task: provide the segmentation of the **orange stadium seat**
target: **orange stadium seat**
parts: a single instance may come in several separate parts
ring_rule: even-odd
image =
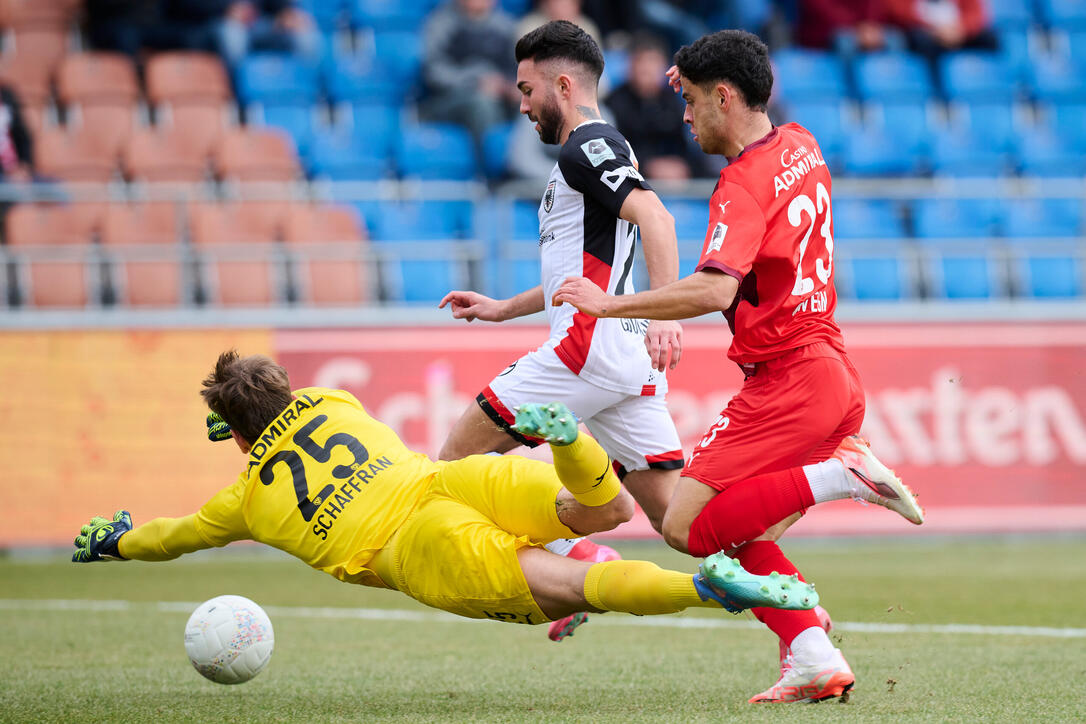
[[[69,130],[78,130],[96,139],[104,153],[112,157],[117,157],[136,126],[136,106],[132,104],[83,104],[75,107],[70,107],[66,125]]]
[[[214,150],[214,163],[219,176],[224,180],[245,181],[282,182],[295,180],[299,174],[299,162],[292,142],[286,134],[276,129],[239,129],[230,130],[224,133]]]
[[[56,82],[58,96],[63,104],[131,105],[139,99],[139,86],[134,65],[128,57],[120,53],[100,52],[84,52],[67,55],[63,58],[57,71]]]
[[[141,129],[130,135],[123,151],[123,166],[126,177],[134,181],[157,182],[200,182],[205,180],[207,169],[206,157],[194,154],[187,145],[179,129],[169,127],[157,129]]]
[[[116,165],[116,155],[87,129],[80,128],[69,130],[58,128],[47,128],[35,139],[34,150],[37,170],[41,175],[71,182],[83,182],[106,183],[112,180]]]
[[[0,26],[17,28],[34,27],[45,27],[65,30],[77,13],[81,4],[80,0],[0,0]]]
[[[316,305],[341,305],[365,303],[372,298],[372,266],[366,256],[365,231],[357,211],[349,206],[296,204],[288,206],[284,228],[284,240],[291,253],[301,298],[304,303]]]
[[[10,32],[10,41],[0,59],[0,77],[15,89],[21,101],[29,105],[41,106],[49,102],[51,91],[50,85],[55,71],[67,51],[67,36],[63,31],[47,28],[27,28]]]
[[[190,213],[192,241],[203,263],[205,290],[210,302],[230,306],[262,306],[277,301],[280,280],[272,260],[278,252],[276,248],[276,229],[266,220],[260,219],[256,207],[235,203],[216,204],[210,203],[192,204]]]
[[[232,95],[228,77],[220,59],[215,54],[196,52],[163,52],[150,57],[146,67],[146,83],[148,99],[153,105],[168,104],[188,105],[199,104],[220,106],[230,100]]]
[[[209,160],[221,137],[231,126],[226,106],[216,105],[179,104],[160,107],[158,114],[159,127],[176,129],[181,142],[190,153],[206,161]]]
[[[81,226],[86,222],[79,217],[84,210],[76,210],[71,207],[40,204],[22,204],[11,209],[5,221],[7,242],[17,260],[18,277],[25,301],[36,307],[81,307],[86,305],[92,293],[97,291],[97,284],[94,278],[96,268],[91,257],[91,238]]]
[[[111,204],[107,211],[101,237],[103,246],[112,260],[114,287],[121,303],[133,306],[177,306],[183,299],[183,267],[178,208],[176,204],[167,202]]]

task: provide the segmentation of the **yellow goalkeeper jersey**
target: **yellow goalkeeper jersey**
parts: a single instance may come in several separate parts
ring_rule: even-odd
[[[295,391],[295,400],[266,428],[249,453],[246,467],[235,483],[216,494],[195,516],[196,531],[209,545],[220,546],[234,540],[251,539],[281,549],[345,582],[382,585],[365,566],[413,511],[441,464],[407,448],[391,428],[371,417],[353,395],[341,390],[312,387]]]

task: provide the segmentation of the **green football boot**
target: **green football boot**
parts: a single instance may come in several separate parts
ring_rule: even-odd
[[[767,607],[794,610],[807,610],[815,607],[820,601],[814,585],[801,581],[797,575],[783,576],[775,571],[768,575],[757,575],[747,572],[738,561],[720,552],[707,557],[699,567],[700,574],[693,578],[701,600],[712,598],[732,613],[738,613],[746,609],[756,607]]]
[[[571,444],[579,434],[577,417],[561,402],[553,402],[544,404],[534,403],[515,406],[515,422],[512,428],[526,436],[540,438],[553,445],[562,446]]]

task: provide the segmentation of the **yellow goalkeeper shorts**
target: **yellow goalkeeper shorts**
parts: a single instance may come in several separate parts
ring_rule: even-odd
[[[531,545],[540,546],[555,539],[576,536],[557,516],[555,499],[562,486],[551,465],[515,456],[476,455],[446,464],[439,473],[417,509],[399,529],[384,552],[390,555],[394,587],[424,604],[463,616],[529,624],[548,622],[531,595],[517,558],[518,549]]]

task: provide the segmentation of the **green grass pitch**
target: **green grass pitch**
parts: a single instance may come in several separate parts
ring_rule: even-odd
[[[773,683],[776,676],[776,640],[750,617],[699,610],[672,617],[597,616],[560,645],[547,641],[544,628],[450,619],[395,593],[345,585],[277,553],[247,546],[167,563],[70,564],[61,556],[0,558],[0,660],[0,722],[592,722],[827,721],[840,722],[1086,722],[1086,538],[1063,539],[790,541],[784,548],[815,583],[839,627],[833,635],[858,676],[850,701],[805,705],[747,705],[747,698]],[[268,668],[248,684],[226,687],[203,680],[186,660],[182,639],[183,625],[196,603],[225,592],[248,596],[269,610],[277,642]],[[695,562],[654,542],[618,544],[622,554],[693,572]]]

